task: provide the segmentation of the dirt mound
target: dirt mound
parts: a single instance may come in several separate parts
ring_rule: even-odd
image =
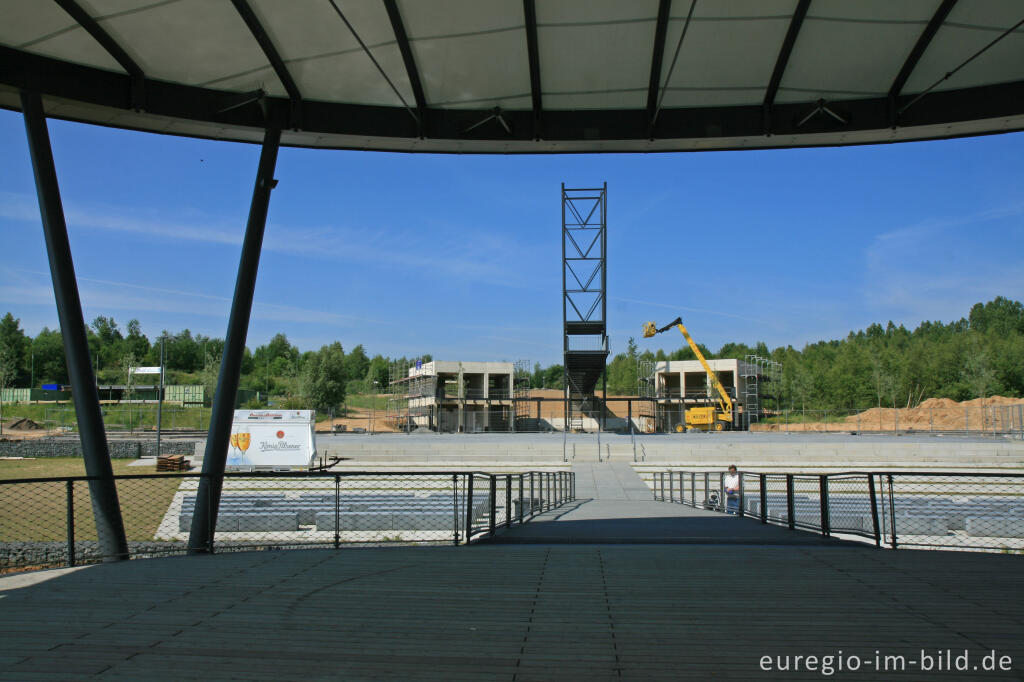
[[[957,407],[961,404],[949,398],[930,398],[920,403],[919,408],[935,409],[936,408],[952,408]]]
[[[999,396],[959,402],[946,398],[931,398],[922,402],[915,408],[873,408],[847,416],[841,422],[784,424],[758,424],[752,430],[759,431],[842,431],[849,430],[876,431],[1014,431],[1020,428],[1020,416],[1015,409],[1009,410],[1004,408],[1024,404],[1024,399]]]
[[[44,427],[30,419],[26,418],[20,418],[4,424],[4,428],[14,430],[24,431],[35,430],[42,430]]]

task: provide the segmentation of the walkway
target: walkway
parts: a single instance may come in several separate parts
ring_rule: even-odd
[[[576,501],[535,517],[527,523],[502,530],[497,536],[486,542],[499,544],[522,543],[570,544],[577,543],[642,544],[682,543],[689,544],[812,545],[840,545],[845,543],[811,533],[791,531],[775,525],[763,525],[757,521],[689,507],[683,505],[652,500],[652,492],[626,462],[573,463],[573,471],[576,475]]]

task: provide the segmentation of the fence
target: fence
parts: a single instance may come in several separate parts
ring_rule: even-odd
[[[294,472],[266,474],[224,474],[221,500],[208,551],[326,546],[335,548],[352,543],[469,543],[574,499],[575,483],[572,472],[530,472],[500,475],[469,472],[389,473]],[[103,560],[93,519],[88,477],[0,480],[0,572],[29,567],[69,566]],[[116,475],[115,479],[131,558],[186,552],[201,474],[165,475]]]
[[[694,507],[752,517],[760,521],[833,536],[860,538],[895,549],[901,547],[918,547],[1024,553],[1024,474],[918,473],[899,472],[822,474],[818,475],[740,473],[739,495],[726,496],[723,472],[647,471],[646,478],[656,500],[679,503]]]
[[[157,427],[157,416],[158,410],[156,404],[134,404],[126,403],[115,406],[105,405],[101,406],[105,430],[110,431],[155,431]],[[16,407],[11,409],[11,414],[19,417],[31,414],[30,418],[42,424],[43,428],[77,432],[78,426],[76,412],[73,406],[59,405],[35,406],[31,412]],[[209,426],[211,408],[194,407],[188,408],[164,405],[161,410],[160,422],[162,430],[206,430]]]

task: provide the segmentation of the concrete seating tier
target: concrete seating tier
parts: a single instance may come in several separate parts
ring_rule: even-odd
[[[298,531],[302,527],[314,527],[318,531],[335,531],[337,513],[339,530],[364,531],[421,530],[451,530],[457,518],[460,526],[465,524],[465,497],[461,493],[455,496],[448,492],[420,495],[405,493],[344,493],[337,498],[334,494],[306,493],[290,497],[283,493],[226,493],[221,499],[216,528],[217,532],[259,532]],[[179,532],[190,532],[196,494],[183,495],[178,520]],[[484,492],[473,496],[473,517],[479,518],[490,510],[490,496]]]
[[[895,530],[897,534],[918,535],[945,535],[951,531],[965,531],[967,535],[977,537],[1024,537],[1024,507],[1018,499],[1011,497],[993,497],[976,500],[960,501],[941,496],[920,496],[898,499],[893,504],[896,511]],[[834,494],[830,499],[831,506],[830,523],[834,531],[848,530],[874,532],[869,500],[859,496],[843,497]],[[820,504],[818,499],[803,495],[794,495],[795,522],[820,527]],[[769,518],[780,523],[789,522],[785,495],[767,495]],[[760,514],[760,496],[750,496],[745,501],[746,513],[756,516]]]

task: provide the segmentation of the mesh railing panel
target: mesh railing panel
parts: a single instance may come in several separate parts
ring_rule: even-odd
[[[829,514],[830,529],[833,534],[851,534],[866,537],[873,537],[875,532],[872,514],[869,476],[865,474],[842,474],[828,476]]]
[[[478,538],[571,500],[572,473],[563,471],[499,475],[463,472],[409,473],[375,473],[227,474],[224,478],[212,536],[214,551],[268,548],[336,546],[353,543],[459,543]],[[98,561],[104,558],[96,531],[88,480],[81,478],[0,481],[0,572],[21,568],[48,567]],[[203,474],[115,476],[118,499],[131,558],[187,552],[200,491]]]
[[[742,473],[744,515],[771,523],[840,537],[861,538],[888,546],[978,550],[1024,553],[1024,474],[905,473],[767,474]],[[721,488],[722,472],[647,471],[641,475],[656,499],[717,511],[726,511],[727,498]]]
[[[1017,553],[1024,550],[1024,477],[909,474],[880,475],[887,499],[891,496],[892,503],[887,506],[886,540],[895,546],[982,549]]]

